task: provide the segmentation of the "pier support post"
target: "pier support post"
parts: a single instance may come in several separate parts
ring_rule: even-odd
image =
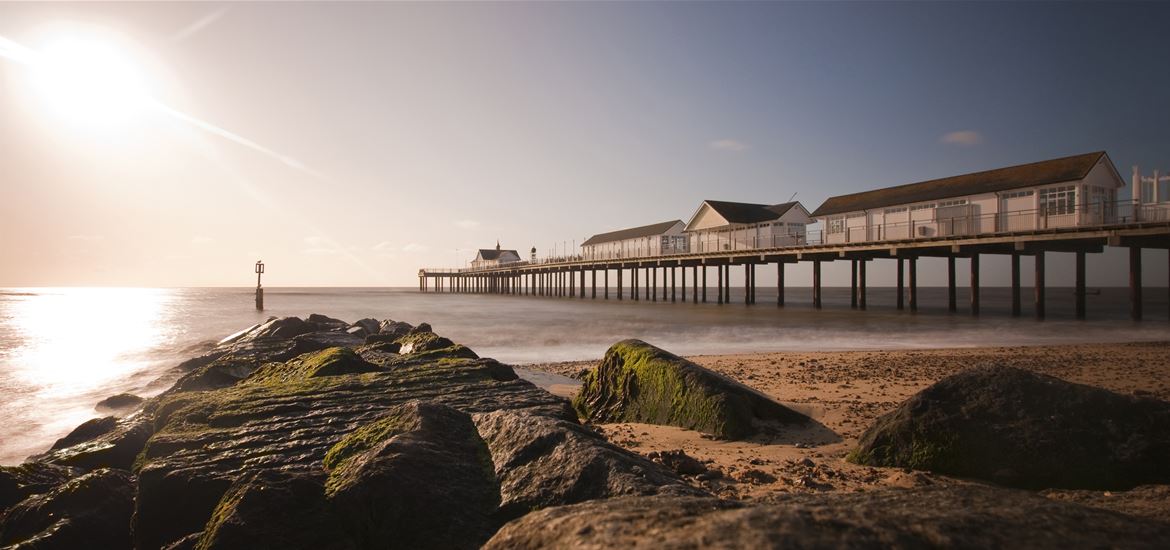
[[[784,307],[785,297],[784,295],[785,291],[785,264],[782,260],[777,263],[777,307]]]
[[[693,303],[698,303],[698,265],[692,267],[692,299]]]
[[[579,299],[584,299],[586,296],[585,282],[586,276],[586,272],[584,266],[580,271]],[[594,298],[595,296],[595,275],[594,277]]]
[[[619,301],[623,300],[624,291],[622,277],[623,270],[620,263],[616,270],[616,297]],[[607,287],[607,293],[608,291],[608,285]]]
[[[897,269],[896,276],[897,280],[896,291],[896,309],[900,310],[904,310],[904,274],[903,259],[898,257],[897,262]]]
[[[652,301],[656,302],[658,297],[658,291],[659,287],[658,282],[658,271],[657,267],[650,267],[650,280],[652,291]],[[665,281],[663,281],[663,294],[665,298]]]
[[[1131,318],[1135,321],[1141,321],[1143,316],[1142,305],[1142,249],[1139,247],[1130,247],[1129,252],[1129,261],[1130,273],[1129,278],[1131,309]]]
[[[707,274],[708,270],[706,265],[703,265],[702,270],[702,302],[705,303],[707,302]]]
[[[1010,260],[1011,262],[1011,316],[1016,317],[1021,316],[1021,297],[1020,274],[1020,254],[1012,252]]]
[[[970,262],[970,300],[971,314],[977,317],[980,313],[980,257],[977,253],[971,255]],[[1018,275],[1016,281],[1018,289]],[[1018,261],[1017,263],[1017,275],[1018,273]]]
[[[952,313],[957,312],[956,272],[956,264],[955,257],[951,256],[947,256],[947,263],[948,287],[948,311]]]
[[[813,278],[813,305],[815,309],[822,309],[821,292],[821,260],[813,260],[812,272]]]
[[[867,309],[867,289],[866,266],[868,260],[863,259],[859,261],[858,271],[859,275],[859,282],[858,295],[859,308],[863,311]]]
[[[670,267],[670,299],[672,303],[676,301],[676,267]],[[685,287],[684,290],[685,293]]]
[[[1035,306],[1035,315],[1038,320],[1043,320],[1045,317],[1045,256],[1043,251],[1038,251],[1035,255],[1035,284],[1034,288]]]
[[[851,276],[851,290],[850,305],[851,309],[857,309],[858,305],[858,271],[857,260],[850,260]]]
[[[728,264],[724,266],[725,271],[724,278],[724,297],[725,303],[730,304],[730,278],[731,280],[730,269],[731,266],[730,261],[730,257],[728,260]]]
[[[1075,297],[1076,301],[1075,308],[1075,314],[1077,319],[1086,319],[1086,296],[1085,279],[1086,253],[1078,250],[1075,254]]]
[[[917,268],[916,270],[917,257],[908,257],[909,283],[909,304],[911,312],[916,312],[918,304],[917,295]]]
[[[597,271],[594,267],[591,271],[591,299],[596,299],[597,295],[596,287],[597,279],[596,275]]]
[[[720,266],[716,266],[718,275],[717,280],[718,289],[717,296],[717,304],[721,305],[724,303],[723,288],[724,290],[723,279],[723,265],[718,265]]]
[[[685,266],[680,266],[681,276],[681,289],[682,301],[685,303],[687,300],[687,292],[686,279],[687,281],[686,273],[687,271]]]
[[[751,264],[748,263],[743,264],[744,270],[744,305],[751,305],[751,291],[752,287],[751,272]]]

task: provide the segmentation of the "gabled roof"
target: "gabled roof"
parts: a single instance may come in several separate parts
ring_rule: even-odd
[[[510,253],[518,257],[520,257],[516,250],[483,249],[479,249],[477,259],[482,260],[498,260],[503,254]]]
[[[781,217],[794,207],[799,206],[803,211],[803,206],[797,201],[771,205],[725,201],[705,200],[694,213],[687,224],[689,229],[704,206],[708,206],[730,224],[747,224],[773,220]]]
[[[1108,158],[1104,151],[1083,154],[927,181],[828,198],[811,216],[817,217],[934,200],[1045,185],[1083,179],[1103,157]]]
[[[582,243],[581,246],[593,245],[630,239],[654,236],[663,234],[676,225],[682,223],[681,220],[671,220],[673,221],[664,222],[638,227],[625,229],[594,235]]]

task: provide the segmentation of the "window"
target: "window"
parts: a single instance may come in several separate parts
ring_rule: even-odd
[[[1075,210],[1075,186],[1063,186],[1039,190],[1039,210],[1044,215],[1055,215],[1072,214]]]
[[[839,233],[843,233],[845,230],[845,218],[841,217],[828,218],[827,229],[827,233],[832,234]]]
[[[940,201],[937,206],[940,208],[954,206],[958,206],[967,204],[967,199],[955,199],[957,200]]]
[[[888,208],[884,210],[884,214],[892,214],[899,213],[907,211],[907,207],[896,207],[892,208]]]
[[[915,211],[935,208],[937,206],[933,203],[926,204],[922,204],[910,206],[910,211]]]
[[[1018,198],[1032,196],[1034,191],[1028,190],[1026,191],[1018,191],[1001,194],[1001,198],[1005,199]]]
[[[863,212],[853,212],[855,213],[850,213],[846,215],[847,218],[852,219],[856,218],[865,217],[865,213]]]

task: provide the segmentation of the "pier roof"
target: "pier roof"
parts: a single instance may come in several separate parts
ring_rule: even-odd
[[[987,193],[1066,182],[1083,179],[1102,158],[1109,159],[1104,151],[1089,153],[984,171],[828,198],[811,216],[817,217],[934,200]]]
[[[582,243],[582,246],[593,245],[630,239],[647,237],[660,235],[668,231],[677,224],[682,224],[681,220],[673,220],[649,225],[625,229],[594,235]]]
[[[798,203],[796,201],[774,205],[708,200],[703,202],[708,205],[717,213],[730,223],[756,223],[776,219],[782,216]]]
[[[518,257],[520,257],[516,250],[502,250],[498,249],[478,249],[478,260],[498,260],[503,254],[507,254],[509,253]]]

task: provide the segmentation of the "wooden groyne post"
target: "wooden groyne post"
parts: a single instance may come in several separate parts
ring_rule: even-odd
[[[264,292],[261,283],[261,276],[264,272],[265,266],[262,261],[258,260],[255,265],[255,272],[257,275],[257,284],[255,296],[255,306],[257,311],[263,311],[264,307]]]

